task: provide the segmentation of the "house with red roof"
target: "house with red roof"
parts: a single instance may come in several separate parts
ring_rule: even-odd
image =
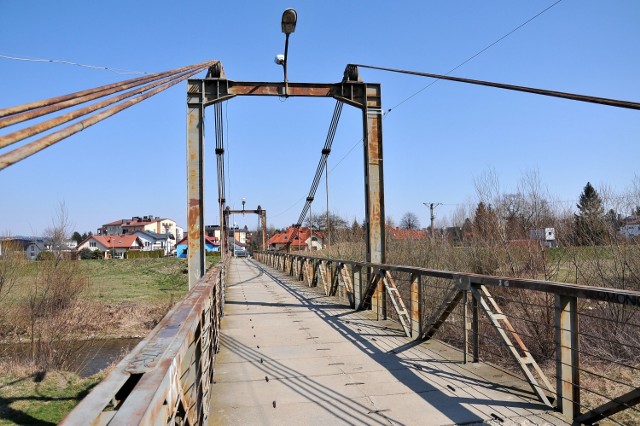
[[[176,222],[171,219],[149,215],[147,216],[135,216],[130,219],[121,219],[103,225],[97,229],[97,235],[115,235],[134,234],[137,232],[150,232],[158,234],[165,234],[170,236],[174,241],[182,239],[183,235],[183,229],[177,226]]]
[[[77,247],[77,251],[87,248],[93,251],[99,250],[104,253],[105,258],[125,258],[125,253],[131,250],[141,250],[143,247],[143,243],[138,236],[134,234],[135,235],[91,235],[80,243]]]
[[[302,227],[298,228],[293,226],[288,228],[285,232],[275,234],[267,241],[268,250],[279,251],[288,249],[291,251],[302,251],[321,250],[323,247],[323,233],[319,231],[313,231],[307,227]]]
[[[422,239],[426,239],[428,234],[426,230],[414,229],[403,229],[387,226],[386,231],[389,236],[391,240],[405,240]]]

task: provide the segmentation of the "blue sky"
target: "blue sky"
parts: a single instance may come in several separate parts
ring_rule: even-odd
[[[279,28],[282,11],[289,6],[298,10],[298,25],[290,43],[289,74],[290,81],[338,82],[347,63],[361,63],[443,74],[550,5],[555,1],[332,1],[150,2],[22,1],[0,0],[0,54],[62,60],[149,72],[158,72],[211,59],[220,59],[230,80],[279,81],[283,70],[272,62],[275,54],[283,52],[284,37]],[[403,103],[432,80],[361,69],[363,80],[382,83],[383,107],[392,109],[383,122],[386,212],[397,221],[408,211],[417,213],[426,227],[428,212],[422,202],[442,202],[437,213],[443,217],[475,197],[474,180],[490,169],[495,171],[505,191],[513,190],[522,175],[534,169],[557,200],[575,201],[587,181],[623,192],[640,172],[640,112],[441,81]],[[64,201],[74,228],[83,233],[118,218],[151,214],[171,218],[186,226],[185,84],[181,84],[0,172],[0,233],[39,234],[49,225],[59,203]],[[604,1],[565,0],[457,70],[452,75],[635,101],[640,101],[640,3],[634,0]],[[259,204],[268,210],[268,222],[280,228],[296,222],[320,158],[335,101],[328,99],[237,98],[223,104],[230,182],[227,198],[233,208],[240,208],[243,196],[249,209]],[[0,108],[136,77],[66,65],[0,59]],[[329,160],[331,209],[351,220],[364,216],[360,111],[345,106]],[[206,222],[217,223],[213,112],[207,114]],[[323,183],[312,208],[316,213],[325,208]],[[256,216],[236,217],[238,225],[257,226]]]

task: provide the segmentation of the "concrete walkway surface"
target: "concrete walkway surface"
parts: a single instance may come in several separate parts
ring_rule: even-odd
[[[209,425],[451,425],[460,424],[521,425],[549,425],[568,424],[560,415],[549,410],[536,399],[529,385],[503,371],[482,363],[463,364],[461,352],[435,340],[416,345],[399,330],[399,325],[390,321],[375,321],[369,312],[356,312],[334,297],[325,296],[320,288],[310,288],[250,259],[233,258],[229,272],[221,336],[222,347],[216,358]]]

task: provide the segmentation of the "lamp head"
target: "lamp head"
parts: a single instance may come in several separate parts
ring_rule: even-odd
[[[297,13],[294,9],[290,8],[284,11],[282,17],[281,25],[282,29],[282,32],[288,35],[294,32],[296,27],[297,19]]]
[[[285,57],[283,54],[279,54],[275,56],[274,62],[278,65],[284,65],[285,61]]]

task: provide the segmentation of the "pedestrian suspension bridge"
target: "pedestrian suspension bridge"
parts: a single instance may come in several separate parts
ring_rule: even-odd
[[[37,123],[0,136],[0,149],[30,138],[34,139],[0,155],[0,171],[78,132],[186,80],[187,120],[187,196],[189,293],[171,309],[154,330],[66,417],[62,424],[407,424],[593,424],[602,420],[616,424],[640,423],[638,404],[640,400],[639,363],[612,358],[582,349],[583,343],[599,339],[621,353],[638,353],[640,292],[448,271],[386,264],[381,86],[361,80],[361,68],[405,73],[622,108],[640,109],[637,103],[425,73],[362,65],[348,65],[337,83],[299,83],[286,81],[280,82],[246,82],[227,79],[220,61],[210,61],[50,99],[0,110],[0,129],[37,119]],[[263,231],[262,250],[247,259],[228,256],[228,208],[225,201],[224,140],[221,104],[238,96],[319,97],[336,99],[336,105],[317,170],[297,225],[298,229],[307,215],[327,161],[343,105],[361,109],[363,128],[366,257],[359,261],[308,256],[304,253],[266,250],[266,209],[246,211],[260,215]],[[222,262],[206,270],[204,212],[204,119],[207,106],[214,106],[219,209],[222,233]],[[603,313],[625,311],[632,320],[622,325]],[[625,374],[609,377],[604,366],[617,365]],[[64,125],[43,137],[39,134]],[[71,111],[47,118],[69,107]],[[204,71],[205,78],[191,78]]]

